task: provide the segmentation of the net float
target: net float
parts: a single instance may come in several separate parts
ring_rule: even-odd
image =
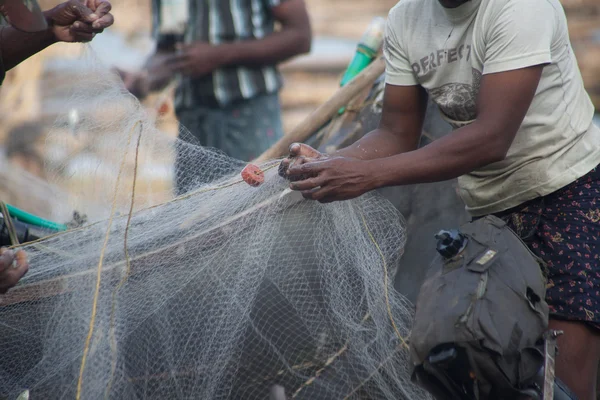
[[[168,103],[167,102],[163,102],[158,109],[158,114],[163,115],[169,112],[170,108]]]
[[[241,174],[242,178],[245,182],[251,186],[256,187],[260,186],[264,181],[264,173],[257,165],[253,164],[249,164],[242,170]]]

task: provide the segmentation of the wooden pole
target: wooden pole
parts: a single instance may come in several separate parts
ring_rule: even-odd
[[[291,144],[298,142],[302,142],[309,138],[313,133],[329,120],[343,107],[347,105],[349,101],[359,94],[364,89],[373,83],[385,70],[385,62],[383,58],[377,58],[366,68],[352,80],[347,84],[338,90],[330,99],[318,108],[306,119],[301,124],[278,141],[270,148],[257,158],[254,162],[259,163],[280,157],[287,153]]]

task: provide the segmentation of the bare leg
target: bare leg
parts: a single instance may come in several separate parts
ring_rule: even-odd
[[[556,360],[556,376],[577,396],[579,400],[596,400],[596,384],[597,380],[598,366],[600,359],[600,333],[595,331],[584,323],[556,320],[550,320],[550,329],[563,331],[565,334],[558,338],[558,354]]]

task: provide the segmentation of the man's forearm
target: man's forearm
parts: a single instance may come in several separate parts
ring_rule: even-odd
[[[28,58],[46,48],[56,42],[54,34],[49,30],[33,33],[26,33],[15,29],[10,26],[6,26],[0,29],[0,52],[5,69],[9,70]]]
[[[383,128],[379,128],[365,135],[365,136],[350,146],[337,151],[331,155],[338,156],[355,158],[363,160],[370,160],[388,157],[415,150],[418,146],[419,139],[420,135],[395,133]]]
[[[270,35],[264,38],[260,39],[228,43],[218,45],[219,50],[222,52],[223,59],[222,66],[229,66],[238,65],[247,66],[252,66],[273,65],[287,60],[295,56],[309,52],[311,45],[311,34],[310,29],[296,29],[288,28]]]
[[[504,141],[493,135],[489,135],[475,123],[473,123],[420,149],[380,159],[369,161],[370,166],[377,178],[376,187],[414,184],[435,182],[453,179],[473,171],[484,166],[504,159],[507,149]]]

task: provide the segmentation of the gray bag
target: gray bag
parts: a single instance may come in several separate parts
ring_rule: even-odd
[[[436,259],[418,296],[414,326],[410,338],[410,352],[413,369],[413,381],[426,388],[439,399],[517,399],[522,396],[543,367],[544,353],[540,344],[548,327],[548,307],[545,301],[545,281],[539,261],[501,219],[489,216],[464,225],[459,232],[442,234],[437,250],[444,255]]]

